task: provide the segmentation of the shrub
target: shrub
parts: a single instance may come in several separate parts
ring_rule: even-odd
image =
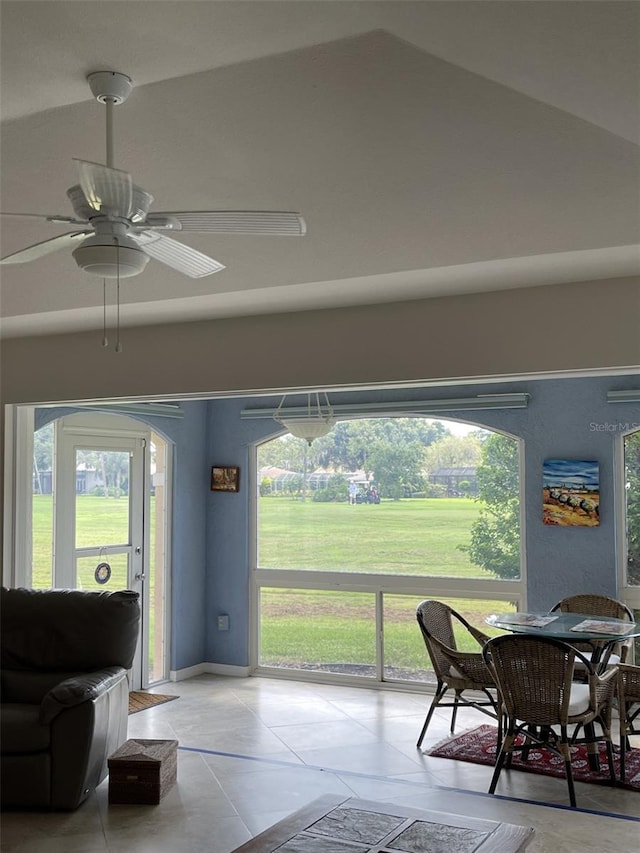
[[[316,490],[313,495],[313,500],[317,502],[335,502],[346,501],[348,498],[348,484],[346,478],[339,474],[335,474],[328,479],[326,488]]]
[[[272,491],[272,482],[270,478],[264,477],[261,481],[259,489],[260,496],[270,495]]]

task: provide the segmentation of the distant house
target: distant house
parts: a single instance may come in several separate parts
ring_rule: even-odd
[[[293,488],[299,488],[303,475],[302,473],[288,470],[273,466],[267,466],[259,469],[259,482],[270,481],[270,491],[273,493],[284,492],[288,492]]]
[[[84,494],[89,493],[94,489],[103,485],[102,479],[99,473],[95,468],[87,467],[84,463],[80,463],[76,469],[76,484],[75,488],[76,494]],[[53,474],[51,470],[47,470],[34,473],[33,480],[33,494],[52,494],[53,488]]]
[[[469,466],[465,467],[442,467],[435,470],[429,477],[429,482],[441,485],[445,487],[447,497],[452,497],[477,494],[477,484],[476,467]]]
[[[370,480],[364,471],[344,472],[337,472],[319,468],[307,475],[307,485],[310,492],[327,488],[330,479],[336,476],[341,476],[348,482],[353,480],[363,493],[370,484]],[[295,488],[300,488],[304,474],[300,472],[291,471],[273,466],[267,466],[260,469],[259,473],[260,481],[267,480],[271,481],[271,491],[275,493],[288,491],[288,485],[293,484]]]

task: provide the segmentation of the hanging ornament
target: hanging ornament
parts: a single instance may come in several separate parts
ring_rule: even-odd
[[[110,564],[103,558],[103,552],[107,553],[105,548],[101,548],[99,555],[100,562],[97,565],[94,574],[95,582],[100,585],[107,584],[111,577],[112,571]]]

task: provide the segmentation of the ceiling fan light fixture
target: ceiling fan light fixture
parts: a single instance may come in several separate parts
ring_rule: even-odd
[[[141,273],[148,263],[150,256],[140,249],[131,239],[121,238],[118,244],[97,235],[87,239],[72,252],[74,258],[77,264],[84,272],[104,278],[126,278],[135,276]]]
[[[327,435],[331,430],[334,424],[333,419],[328,419],[322,420],[316,417],[310,418],[301,418],[281,419],[280,422],[294,437],[302,438],[310,445],[314,439]]]

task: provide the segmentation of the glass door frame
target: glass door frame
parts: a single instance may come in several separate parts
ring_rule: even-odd
[[[78,588],[77,566],[80,559],[94,556],[96,561],[113,559],[116,555],[125,555],[127,563],[126,587],[139,593],[142,614],[139,642],[130,677],[132,689],[141,689],[147,670],[148,656],[149,592],[146,580],[148,576],[148,545],[149,491],[146,473],[148,469],[149,428],[141,424],[139,428],[121,427],[108,416],[80,413],[55,420],[54,507],[54,544],[53,575],[56,586],[73,589]],[[79,547],[77,542],[76,491],[77,454],[78,450],[123,452],[129,455],[129,479],[127,525],[127,542],[113,543]]]

